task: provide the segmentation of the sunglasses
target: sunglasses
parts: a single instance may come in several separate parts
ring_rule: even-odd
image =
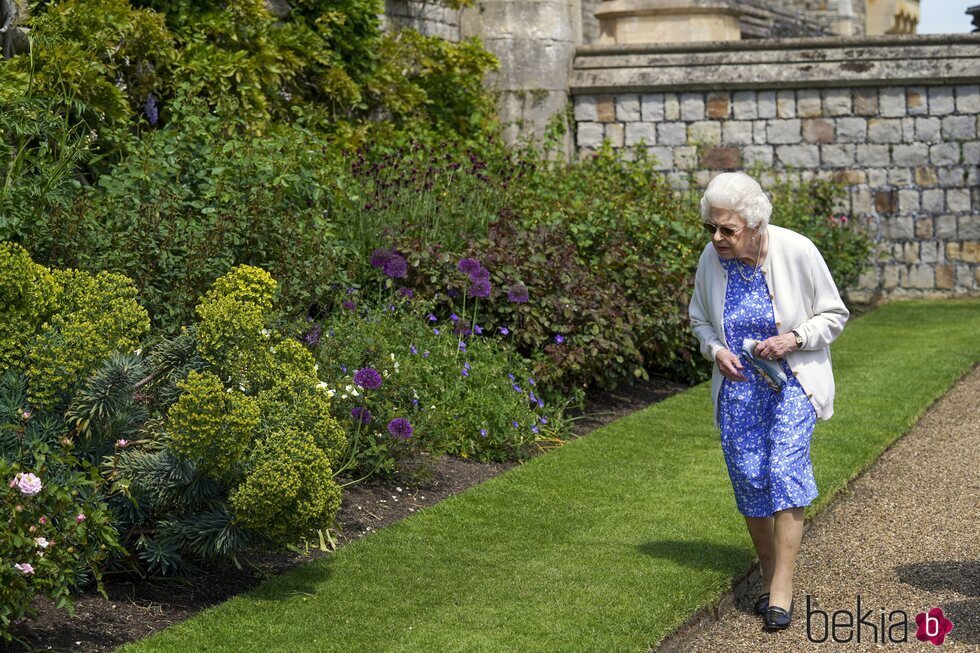
[[[740,232],[742,228],[735,229],[727,226],[720,226],[707,222],[702,224],[708,232],[713,235],[720,230],[722,235],[727,238],[731,238]]]

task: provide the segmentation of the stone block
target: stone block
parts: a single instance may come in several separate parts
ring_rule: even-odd
[[[804,142],[811,143],[832,143],[835,141],[834,134],[834,125],[831,120],[809,118],[803,120],[802,126],[803,138]]]
[[[914,130],[916,140],[928,143],[937,143],[941,142],[941,122],[939,118],[935,117],[918,117],[914,119]]]
[[[898,195],[896,190],[880,190],[875,192],[874,197],[875,207],[875,211],[882,215],[888,215],[897,211],[898,207]]]
[[[882,277],[882,285],[884,289],[893,289],[899,286],[902,281],[903,274],[905,271],[905,265],[887,264],[883,266]]]
[[[819,146],[815,145],[780,145],[775,148],[778,159],[786,166],[811,168],[819,166],[820,161],[819,152]]]
[[[624,143],[624,125],[621,123],[605,123],[605,135],[609,140],[613,148],[618,148],[623,147]]]
[[[654,94],[645,94],[641,96],[641,120],[651,122],[661,122],[665,120],[664,94],[660,93]]]
[[[772,120],[768,120],[766,130],[769,142],[773,144],[795,144],[802,142],[801,129],[801,120],[797,119],[793,119],[783,120],[776,119]]]
[[[650,122],[632,122],[626,123],[625,134],[625,145],[632,146],[639,144],[641,140],[647,145],[652,145],[656,144],[656,129],[654,124]]]
[[[965,265],[956,265],[956,285],[960,287],[971,288],[975,286],[980,286],[980,267],[977,267],[975,272],[971,266]]]
[[[919,242],[905,242],[903,243],[895,243],[895,258],[902,262],[911,264],[919,261]]]
[[[615,98],[611,95],[601,95],[596,97],[596,105],[598,120],[600,122],[615,122]]]
[[[854,114],[860,116],[874,116],[878,115],[879,102],[878,97],[878,90],[875,88],[865,88],[864,87],[854,89]]]
[[[872,204],[872,195],[869,188],[862,186],[851,190],[851,211],[852,215],[858,215],[870,213]]]
[[[902,138],[901,120],[891,118],[871,118],[868,122],[868,142],[873,143],[900,143]]]
[[[931,217],[925,217],[923,218],[917,218],[914,223],[915,233],[915,237],[919,239],[928,239],[932,237],[932,233],[933,221]]]
[[[835,144],[823,145],[820,147],[821,153],[821,161],[824,166],[835,167],[846,167],[854,165],[855,161],[856,147],[854,144],[844,143],[846,144]]]
[[[699,143],[703,145],[719,145],[721,141],[721,124],[717,121],[696,121],[688,125],[688,143]]]
[[[935,275],[935,287],[941,289],[951,289],[954,285],[954,267],[949,264],[939,264],[934,267]]]
[[[725,119],[729,117],[730,109],[729,97],[727,93],[713,93],[708,95],[707,104],[707,117],[710,119]]]
[[[921,143],[910,144],[912,145],[901,144],[895,145],[892,150],[892,159],[895,166],[926,166],[929,162],[929,150],[928,145]]]
[[[594,122],[598,120],[596,105],[596,100],[595,96],[589,95],[574,96],[574,117],[577,122],[581,122],[590,121]]]
[[[953,88],[942,86],[928,87],[929,105],[929,111],[931,115],[935,116],[953,113],[955,109],[955,105]]]
[[[734,93],[733,102],[733,117],[737,120],[749,120],[758,118],[758,112],[756,91],[738,91]]]
[[[957,165],[960,161],[960,143],[950,143],[946,142],[933,145],[930,146],[930,159],[933,166],[946,166]]]
[[[896,187],[907,187],[912,185],[912,173],[910,169],[906,168],[889,168],[887,171],[887,181],[888,185]]]
[[[802,89],[797,91],[796,104],[796,108],[797,116],[801,118],[814,117],[819,117],[823,115],[821,98],[819,89]]]
[[[976,139],[976,121],[973,116],[961,115],[953,115],[942,118],[942,132],[944,140],[957,140]]]
[[[664,120],[671,121],[676,121],[680,119],[680,103],[677,95],[673,93],[666,93],[664,96]]]
[[[962,212],[969,212],[971,203],[969,190],[960,188],[949,188],[946,192],[947,211],[955,213]]]
[[[742,159],[739,147],[709,147],[703,149],[700,164],[702,168],[713,170],[734,170],[742,167]]]
[[[950,242],[946,243],[946,260],[953,261],[968,263],[976,263],[980,262],[980,242],[974,241],[963,241],[961,242]]]
[[[940,215],[935,218],[934,229],[936,239],[957,239],[957,220],[956,216],[948,215]]]
[[[928,109],[927,92],[925,87],[907,87],[905,90],[905,98],[906,110],[909,115],[916,115],[928,113]]]
[[[681,122],[664,122],[656,125],[657,133],[657,143],[665,145],[685,145],[687,142],[687,127],[685,123]]]
[[[697,151],[695,147],[687,145],[673,148],[674,167],[679,170],[691,170],[695,168],[697,161]]]
[[[904,88],[898,87],[887,87],[879,89],[879,112],[882,117],[900,117],[906,115],[906,97]]]
[[[980,165],[980,142],[968,142],[962,144],[962,157],[963,163],[971,165]]]
[[[856,155],[857,161],[860,165],[869,166],[885,166],[890,165],[890,155],[888,145],[880,145],[858,144],[856,147]]]
[[[836,182],[851,186],[866,183],[867,179],[866,171],[861,170],[847,169],[834,172],[829,178]]]
[[[948,188],[961,188],[965,186],[965,173],[963,167],[945,167],[937,169],[937,179],[939,187]]]
[[[773,158],[774,154],[773,147],[768,145],[750,145],[743,148],[743,161],[745,165],[752,165],[757,163],[766,167],[771,167],[773,164]]]
[[[757,95],[757,110],[758,118],[765,119],[773,118],[777,117],[777,110],[776,91],[759,91]]]
[[[868,175],[869,183],[873,188],[879,188],[888,185],[888,168],[867,168],[866,170]]]
[[[581,122],[577,124],[576,130],[577,144],[580,147],[589,147],[598,148],[602,143],[604,132],[603,124],[595,122]]]
[[[763,120],[759,120],[755,121],[752,121],[753,135],[753,143],[759,145],[768,143],[767,132],[766,126],[769,121]]]
[[[699,92],[695,93],[683,93],[680,95],[681,119],[685,121],[691,121],[704,120],[705,116],[705,106],[704,95]]]
[[[857,118],[850,117],[836,119],[836,124],[837,138],[839,142],[864,143],[867,139],[867,129],[868,121],[864,118]]]
[[[957,112],[964,114],[975,114],[980,113],[980,85],[973,85],[957,86],[955,89],[955,103]]]
[[[789,90],[782,90],[777,92],[776,96],[777,110],[777,117],[784,119],[796,118],[796,98],[795,91]]]
[[[922,209],[928,213],[935,214],[945,211],[945,191],[938,189],[928,189],[922,191],[921,197]]]
[[[944,249],[944,244],[937,241],[929,240],[927,236],[926,239],[919,243],[919,261],[923,263],[934,263],[941,262]]]
[[[752,122],[746,121],[736,121],[726,121],[722,123],[722,143],[729,144],[752,144]]]
[[[827,89],[822,91],[823,107],[823,115],[830,116],[843,116],[850,115],[852,111],[851,93],[850,89],[843,88],[841,89]]]
[[[919,166],[915,168],[915,182],[917,186],[924,187],[929,187],[936,186],[938,182],[935,169],[928,166]]]
[[[920,207],[919,200],[919,191],[911,189],[902,189],[898,191],[899,203],[899,213],[913,213],[918,212]]]
[[[911,240],[914,235],[914,223],[912,217],[904,216],[899,217],[890,217],[882,223],[882,232],[884,237],[894,240]]]
[[[640,99],[638,94],[624,94],[616,96],[616,117],[619,122],[635,122],[641,120],[640,107]]]
[[[655,170],[668,170],[673,169],[674,165],[673,152],[673,148],[664,146],[659,146],[655,147],[647,147],[647,154],[656,159],[654,166]]]
[[[923,289],[935,287],[935,281],[934,266],[927,264],[919,264],[910,266],[909,271],[908,286],[912,288],[921,288]]]
[[[962,215],[957,218],[957,237],[964,240],[980,240],[980,214],[974,214],[972,215]]]

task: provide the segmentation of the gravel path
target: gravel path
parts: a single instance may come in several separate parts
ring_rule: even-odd
[[[702,615],[700,627],[689,625],[687,636],[677,633],[656,650],[660,653],[679,651],[702,653],[731,652],[933,650],[934,645],[916,640],[915,614],[939,606],[954,625],[938,652],[980,651],[980,366],[975,366],[870,468],[810,524],[803,537],[795,574],[793,623],[788,630],[769,634],[761,629],[761,617],[752,614],[752,604],[760,589],[757,570],[723,599],[715,612]],[[814,610],[825,610],[832,621],[834,611],[843,610],[852,614],[853,627],[836,629],[838,638],[849,643],[836,643],[818,612],[811,616],[809,634],[806,607],[807,594]],[[905,637],[901,626],[886,640],[881,632],[882,608],[886,627],[903,619],[902,615],[888,617],[892,610],[904,610],[909,621],[908,642],[894,642]],[[855,616],[858,594],[866,625],[861,627],[861,643],[856,643],[859,616]],[[840,614],[837,623],[847,623],[848,617]],[[878,624],[877,634],[867,623]]]

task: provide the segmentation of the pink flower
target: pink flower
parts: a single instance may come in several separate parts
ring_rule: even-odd
[[[81,523],[85,521],[87,517],[86,516],[85,514],[81,513],[76,516],[76,521],[77,523]]]
[[[22,494],[29,496],[33,496],[39,493],[43,487],[41,481],[37,476],[32,473],[18,473],[12,482],[11,487],[16,485]]]
[[[116,447],[120,448],[124,448],[130,443],[126,440],[124,439],[119,439],[116,443]]]
[[[42,537],[36,537],[34,539],[38,547],[45,549],[51,544],[46,538]]]
[[[24,575],[30,575],[34,574],[34,570],[33,566],[29,563],[18,563],[13,566]]]
[[[32,414],[30,410],[24,410],[22,414],[22,420],[26,420],[30,419],[31,415]]]
[[[47,520],[45,516],[41,516],[39,519],[39,523],[43,525],[47,523]]]

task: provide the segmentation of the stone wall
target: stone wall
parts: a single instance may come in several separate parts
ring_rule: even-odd
[[[876,301],[884,297],[980,295],[980,139],[980,35],[798,39],[677,47],[583,46],[578,49],[570,84],[574,99],[578,154],[586,157],[607,138],[615,148],[647,147],[676,188],[703,187],[717,172],[760,164],[772,169],[760,180],[764,186],[787,174],[838,179],[849,185],[844,210],[877,240],[877,259],[855,288],[846,289],[851,301]]]
[[[382,23],[387,31],[406,27],[410,27],[427,36],[437,36],[453,42],[460,42],[460,10],[451,9],[438,2],[423,0],[386,0]]]

